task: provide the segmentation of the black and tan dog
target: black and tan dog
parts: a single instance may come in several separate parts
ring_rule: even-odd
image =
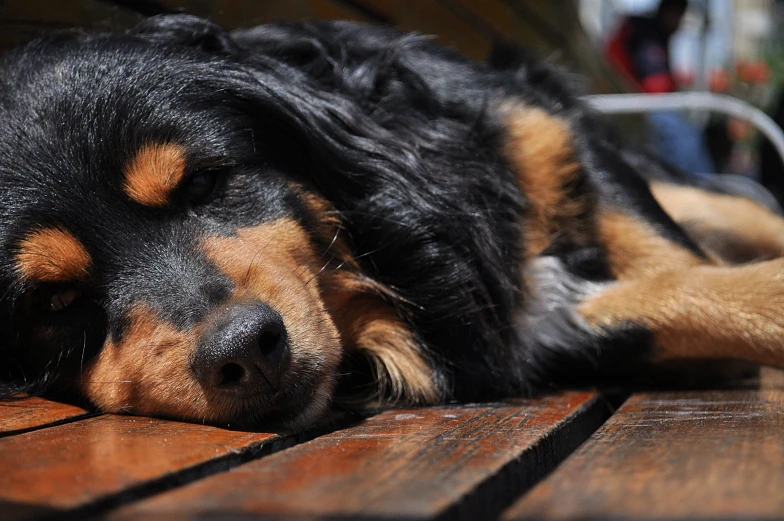
[[[208,22],[188,16],[153,17],[127,34],[50,36],[6,54],[0,62],[1,394],[78,391],[100,410],[158,415],[220,424],[306,426],[338,399],[366,403],[434,404],[450,400],[483,400],[563,386],[605,383],[673,360],[730,358],[784,366],[784,260],[771,260],[784,252],[784,222],[751,201],[666,183],[654,184],[654,197],[642,177],[662,170],[656,162],[620,146],[602,122],[582,105],[562,76],[548,67],[528,61],[506,70],[471,62],[421,37],[345,23],[271,25],[228,34]],[[731,267],[722,250],[758,261]]]

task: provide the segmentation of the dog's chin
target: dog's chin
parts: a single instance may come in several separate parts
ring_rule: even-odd
[[[236,429],[245,430],[279,432],[295,432],[307,429],[326,417],[331,405],[335,384],[332,380],[326,380],[317,385],[311,386],[302,386],[287,392],[281,392],[272,398],[260,399],[246,398],[240,403],[234,405],[230,414],[212,422],[216,425]]]

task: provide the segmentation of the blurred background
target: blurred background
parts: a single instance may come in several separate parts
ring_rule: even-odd
[[[45,33],[71,27],[102,30],[127,29],[146,16],[163,13],[185,12],[207,17],[231,29],[282,19],[346,19],[388,25],[432,35],[474,59],[483,60],[492,54],[522,46],[537,56],[564,65],[578,74],[587,92],[594,93],[710,91],[731,95],[771,114],[781,124],[784,120],[784,104],[780,103],[784,84],[784,41],[780,29],[784,20],[784,0],[653,0],[56,0],[0,0],[0,50],[18,45]],[[649,116],[613,116],[628,134],[651,146],[693,175],[733,174],[762,182],[781,201],[784,197],[784,170],[778,157],[751,125],[734,118],[698,111]]]

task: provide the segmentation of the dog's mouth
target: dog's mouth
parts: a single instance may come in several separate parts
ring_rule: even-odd
[[[299,379],[298,383],[288,385],[270,395],[247,395],[233,399],[231,405],[222,404],[220,408],[226,415],[225,419],[215,422],[217,425],[242,429],[258,429],[292,431],[297,431],[311,425],[327,415],[332,399],[334,383],[330,377],[315,380]]]

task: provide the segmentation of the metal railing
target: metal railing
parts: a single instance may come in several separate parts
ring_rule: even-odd
[[[784,165],[784,132],[775,121],[761,110],[745,102],[733,97],[709,92],[687,92],[683,93],[666,93],[653,95],[647,94],[627,94],[593,95],[585,96],[584,100],[595,109],[606,114],[620,114],[645,113],[666,110],[704,110],[726,114],[737,118],[746,120],[760,130],[770,140]]]

